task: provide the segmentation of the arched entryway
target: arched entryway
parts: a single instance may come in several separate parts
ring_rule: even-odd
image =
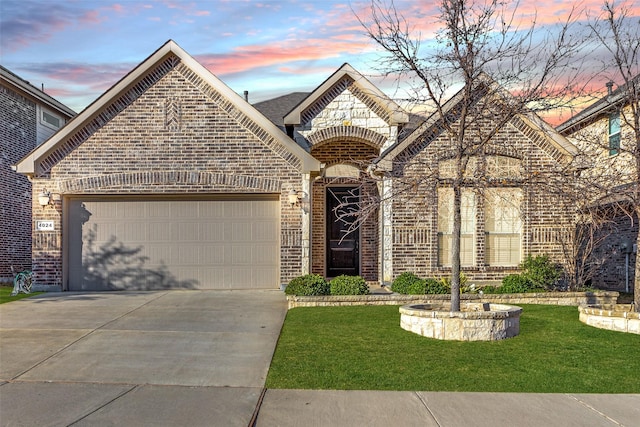
[[[312,194],[311,272],[330,278],[343,274],[350,275],[360,275],[368,281],[378,281],[379,273],[379,226],[378,209],[375,205],[378,193],[377,186],[366,176],[366,168],[379,152],[379,147],[368,141],[334,139],[317,144],[311,148],[311,155],[326,165],[321,174],[312,178],[311,190]]]

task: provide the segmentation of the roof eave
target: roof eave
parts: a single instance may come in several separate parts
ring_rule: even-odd
[[[22,79],[16,76],[10,71],[4,68],[0,68],[0,78],[22,91],[35,98],[40,102],[70,118],[75,116],[76,112],[49,95],[33,86]]]

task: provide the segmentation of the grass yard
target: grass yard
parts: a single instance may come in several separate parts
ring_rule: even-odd
[[[267,388],[316,389],[342,389],[503,392],[568,393],[640,393],[640,336],[592,328],[579,322],[577,307],[533,305],[523,305],[519,337],[495,342],[455,342],[430,339],[402,330],[399,325],[398,306],[370,306],[295,308],[288,312],[266,382]]]
[[[30,294],[19,293],[18,295],[14,296],[10,296],[14,286],[0,286],[0,304],[1,304],[29,297],[35,295],[42,293],[40,292],[34,292]]]

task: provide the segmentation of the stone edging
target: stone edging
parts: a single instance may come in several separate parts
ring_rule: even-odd
[[[614,291],[596,291],[592,292],[555,292],[511,294],[461,294],[461,302],[485,302],[501,304],[539,304],[572,306],[593,305],[609,305],[616,304],[619,293]],[[450,301],[450,295],[405,295],[392,293],[394,294],[387,294],[357,295],[345,296],[303,296],[287,295],[288,309],[299,307],[337,306],[366,305],[401,305],[442,301]]]
[[[592,306],[579,306],[579,317],[580,321],[586,324],[597,328],[610,330],[629,333],[640,334],[640,312],[635,312],[631,311],[631,305],[627,304],[621,304],[614,306],[608,306],[604,305],[600,307]]]

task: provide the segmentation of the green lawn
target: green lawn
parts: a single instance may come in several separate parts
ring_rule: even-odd
[[[266,382],[267,388],[405,390],[564,393],[640,393],[640,336],[597,329],[578,322],[578,307],[523,305],[519,337],[495,342],[455,342],[430,339],[402,330],[399,325],[398,306],[371,306],[296,308],[288,312]]]
[[[19,293],[18,295],[14,296],[10,296],[14,286],[0,286],[0,304],[1,304],[29,297],[35,295],[42,293],[40,292],[34,292],[30,294]]]

